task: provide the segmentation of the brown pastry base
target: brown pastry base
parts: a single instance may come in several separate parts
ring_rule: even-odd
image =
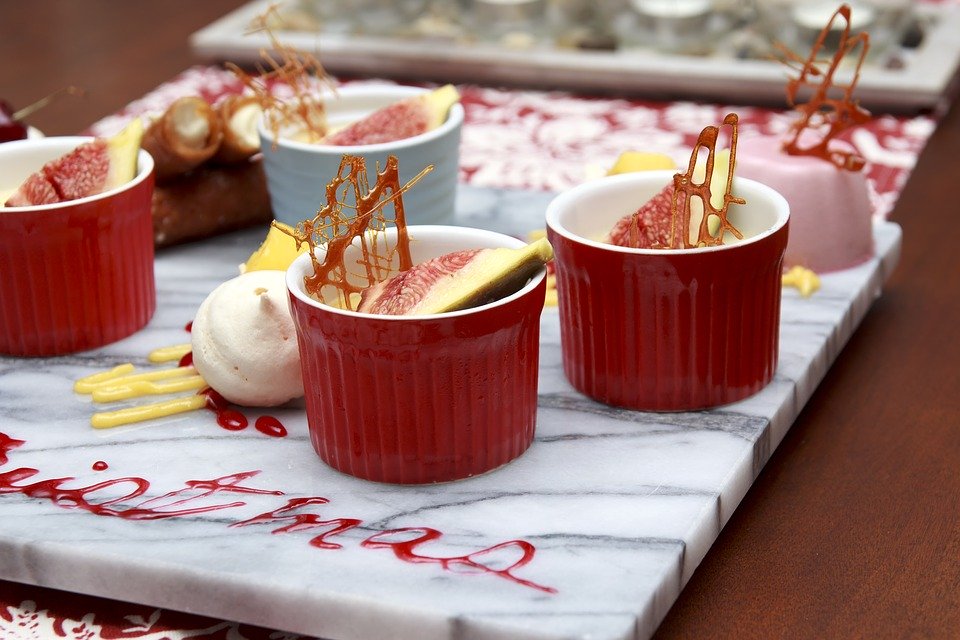
[[[272,213],[262,161],[258,157],[249,161],[231,165],[204,165],[189,173],[155,187],[152,206],[155,246],[163,247],[199,239],[258,224],[264,224],[272,221]]]

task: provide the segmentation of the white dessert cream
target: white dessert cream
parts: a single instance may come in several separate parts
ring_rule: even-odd
[[[290,312],[284,272],[277,270],[248,271],[222,284],[209,295],[200,306],[192,326],[193,365],[205,381],[229,402],[244,406],[275,406],[304,395],[296,332]]]
[[[196,103],[183,101],[174,105],[174,109],[172,115],[174,127],[181,143],[191,148],[201,149],[207,146],[210,135],[210,125],[208,119],[198,112]]]
[[[257,127],[259,121],[262,115],[262,110],[259,104],[251,102],[236,110],[229,118],[228,128],[240,137],[244,145],[252,149],[258,148],[260,143]]]

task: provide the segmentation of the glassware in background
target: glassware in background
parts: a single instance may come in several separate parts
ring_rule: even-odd
[[[548,25],[556,47],[567,49],[600,50],[615,50],[619,44],[613,29],[614,20],[626,6],[626,0],[552,0],[547,7]]]
[[[356,6],[362,3],[355,0],[298,0],[283,8],[284,28],[300,31],[321,31],[327,33],[344,33],[353,32],[355,25]]]
[[[408,35],[414,32],[417,20],[423,15],[429,4],[428,0],[353,0],[348,3],[339,3],[343,5],[352,5],[349,10],[353,12],[358,35],[397,36]]]
[[[651,49],[663,53],[698,55],[706,55],[712,50],[717,40],[730,27],[730,21],[726,12],[722,11],[716,2],[709,0],[629,0],[627,8],[615,22],[615,29],[622,47]]]
[[[771,42],[778,42],[802,56],[806,56],[824,27],[840,5],[832,0],[815,0],[804,2],[793,0],[754,0],[757,10],[757,29]],[[846,0],[851,9],[851,33],[868,32],[870,37],[870,48],[867,59],[874,60],[885,56],[900,43],[911,24],[912,13],[910,0]],[[829,55],[835,52],[840,33],[846,22],[839,17],[833,24],[824,46],[823,53]]]
[[[782,57],[775,46],[777,42],[804,56],[839,4],[839,0],[292,0],[284,8],[284,27],[295,30],[464,45],[489,45],[513,50],[536,49],[630,51],[641,51],[672,55],[711,56],[716,58],[765,60]],[[896,54],[918,25],[910,0],[846,0],[852,9],[852,31],[868,31],[871,40],[868,60],[875,65],[894,68]],[[836,42],[836,38],[828,38],[823,53],[830,55]],[[837,35],[844,22],[836,20]]]
[[[472,0],[468,8],[469,12],[466,24],[471,37],[483,42],[492,42],[511,49],[522,49],[531,48],[543,43],[544,39],[549,36],[547,21],[547,0]]]

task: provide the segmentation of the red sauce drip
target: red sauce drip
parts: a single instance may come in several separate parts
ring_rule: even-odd
[[[78,509],[101,516],[115,517],[132,520],[156,520],[203,513],[246,505],[243,501],[191,507],[189,503],[224,493],[282,495],[281,491],[272,491],[243,486],[238,483],[257,475],[259,471],[242,472],[209,480],[191,480],[184,483],[184,488],[147,500],[136,502],[151,486],[147,480],[137,477],[125,477],[112,479],[86,486],[65,488],[76,479],[72,477],[52,478],[24,485],[25,481],[39,474],[36,468],[17,468],[0,474],[0,494],[19,494],[29,498],[45,500],[63,508]],[[7,464],[9,452],[25,443],[0,432],[0,465]],[[97,500],[98,491],[129,485],[129,490],[123,495],[105,500]]]
[[[264,434],[273,437],[284,437],[287,435],[287,431],[283,424],[276,417],[270,416],[260,416],[255,422],[255,429]]]
[[[192,332],[193,321],[189,321],[185,326],[184,328],[186,332]]]
[[[182,367],[189,366],[193,364],[193,358],[192,351],[185,354],[178,362],[178,366]]]
[[[96,461],[92,466],[92,470],[97,471],[102,471],[107,470],[109,466],[106,462],[102,461]]]
[[[216,415],[217,423],[223,428],[230,431],[242,431],[250,424],[248,418],[241,412],[231,408],[229,403],[221,394],[210,388],[206,388],[199,393],[206,397],[206,407]],[[284,437],[288,434],[283,424],[274,416],[261,416],[255,422],[255,427],[259,432],[272,437]]]
[[[208,388],[199,393],[207,397],[206,407],[216,414],[217,423],[223,428],[232,431],[239,431],[245,429],[249,423],[247,418],[241,413],[233,409],[229,408],[229,403],[218,393],[212,389]]]

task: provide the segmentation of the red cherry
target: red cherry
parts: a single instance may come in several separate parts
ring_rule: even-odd
[[[14,118],[14,112],[11,106],[7,101],[0,99],[0,143],[9,141],[25,139],[27,136],[27,130],[26,126]]]

